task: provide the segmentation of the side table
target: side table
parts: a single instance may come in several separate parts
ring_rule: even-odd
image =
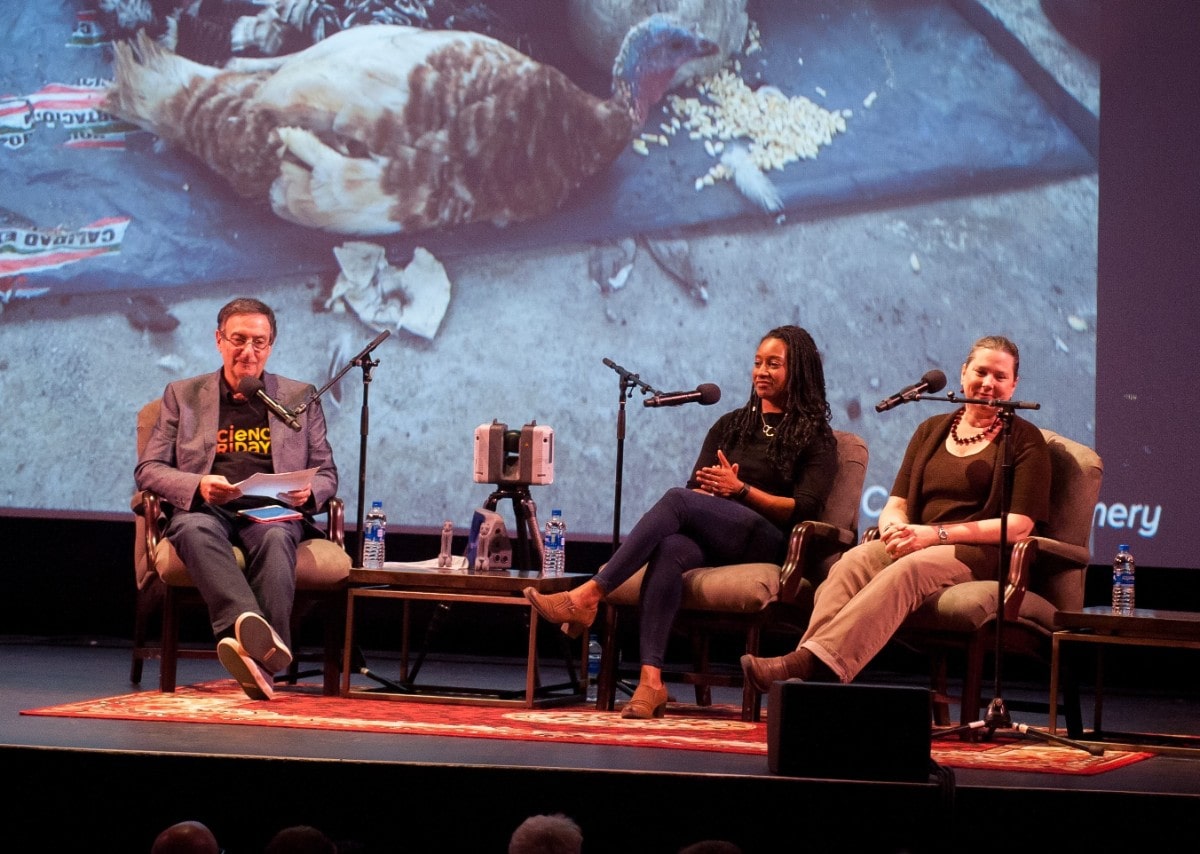
[[[571,573],[554,577],[544,577],[538,572],[515,570],[472,572],[394,563],[379,569],[352,568],[349,577],[342,675],[340,694],[345,697],[487,705],[506,705],[534,708],[586,700],[585,685],[573,670],[570,682],[563,686],[541,686],[538,671],[537,633],[539,616],[522,594],[524,588],[532,586],[543,594],[569,590],[591,577],[587,574]],[[423,687],[411,683],[408,673],[410,604],[419,600],[443,604],[471,603],[524,609],[528,615],[528,635],[524,689],[516,692],[473,688]],[[404,603],[401,643],[401,683],[393,683],[392,690],[352,688],[350,682],[352,653],[354,649],[356,605],[363,600],[400,601]],[[582,641],[585,661],[587,640]]]
[[[1068,732],[1070,739],[1097,742],[1105,746],[1166,754],[1193,755],[1200,753],[1200,736],[1141,732],[1106,732],[1102,725],[1103,693],[1103,650],[1110,646],[1200,649],[1200,613],[1136,608],[1130,614],[1115,614],[1109,606],[1094,606],[1075,611],[1058,611],[1055,623],[1063,628],[1052,635],[1052,648],[1049,711],[1049,733],[1055,733],[1057,726],[1057,700],[1061,670],[1060,665],[1063,648],[1068,644],[1089,644],[1096,647],[1096,673],[1093,727],[1092,731]]]

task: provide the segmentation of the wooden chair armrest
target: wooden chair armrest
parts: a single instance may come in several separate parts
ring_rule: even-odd
[[[1004,621],[1009,622],[1016,621],[1020,613],[1022,603],[1029,586],[1033,564],[1038,559],[1039,547],[1038,537],[1027,537],[1014,544],[1009,561],[1008,578],[1004,596]]]
[[[1015,621],[1019,616],[1024,597],[1030,586],[1035,562],[1039,573],[1039,592],[1048,596],[1040,587],[1047,576],[1060,572],[1077,571],[1087,566],[1090,560],[1088,548],[1041,536],[1030,536],[1015,544],[1010,558],[1008,585],[1005,596],[1004,617],[1006,621]]]
[[[141,543],[135,546],[134,565],[138,590],[144,590],[158,574],[155,568],[155,556],[164,531],[165,517],[159,496],[147,490],[135,492],[130,505],[137,518],[135,528],[136,536],[141,539]]]
[[[1091,556],[1085,547],[1039,536],[1030,536],[1014,544],[1009,565],[1008,583],[1005,594],[1004,617],[1006,621],[1014,621],[1018,618],[1025,595],[1030,586],[1035,562],[1042,577],[1060,571],[1073,571],[1087,566]]]
[[[147,490],[142,490],[137,497],[138,501],[135,511],[138,515],[142,516],[145,522],[146,536],[148,553],[152,553],[162,536],[165,514],[160,496]]]
[[[833,554],[843,552],[855,544],[855,532],[819,521],[803,521],[794,526],[790,535],[786,557],[781,569],[781,583],[779,601],[785,603],[794,602],[799,592],[802,580],[808,576],[810,581],[816,580],[809,577],[817,565]]]
[[[1084,574],[1090,561],[1090,552],[1087,547],[1045,537],[1033,536],[1015,545],[1010,567],[1009,590],[1017,595],[1006,595],[1005,620],[1017,620],[1026,590],[1031,588],[1061,608],[1071,609],[1082,607]]]
[[[344,550],[345,546],[344,527],[344,501],[336,496],[329,499],[323,511],[327,514],[326,537]]]
[[[1072,570],[1088,566],[1091,560],[1091,554],[1087,547],[1074,544],[1042,536],[1029,537],[1036,542],[1038,547],[1039,572],[1045,573],[1061,570]]]

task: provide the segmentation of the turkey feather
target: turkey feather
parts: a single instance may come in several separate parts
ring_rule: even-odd
[[[748,199],[768,212],[777,214],[783,207],[781,196],[771,180],[757,165],[743,146],[737,145],[728,149],[722,154],[721,161],[731,173],[738,190]]]

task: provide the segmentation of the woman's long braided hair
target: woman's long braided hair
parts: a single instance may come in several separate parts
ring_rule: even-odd
[[[791,324],[771,329],[761,340],[772,338],[783,341],[787,349],[787,375],[788,393],[782,419],[776,429],[776,434],[768,449],[768,458],[784,475],[792,477],[792,469],[801,451],[814,440],[832,441],[831,410],[827,400],[822,360],[812,336],[803,328]],[[722,446],[731,447],[762,429],[760,398],[752,387],[749,400],[729,421],[721,438]]]

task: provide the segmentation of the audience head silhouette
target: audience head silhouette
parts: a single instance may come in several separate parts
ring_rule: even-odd
[[[712,839],[695,842],[680,849],[678,854],[742,854],[742,849],[731,841]]]
[[[197,821],[189,820],[174,824],[162,831],[156,838],[151,849],[151,854],[219,854],[220,848],[212,831],[205,825]]]
[[[579,854],[582,850],[583,837],[581,829],[573,819],[561,814],[535,815],[524,820],[512,834],[508,849],[508,854]]]
[[[338,846],[324,833],[315,827],[304,825],[296,825],[279,830],[266,846],[265,854],[338,854]]]

